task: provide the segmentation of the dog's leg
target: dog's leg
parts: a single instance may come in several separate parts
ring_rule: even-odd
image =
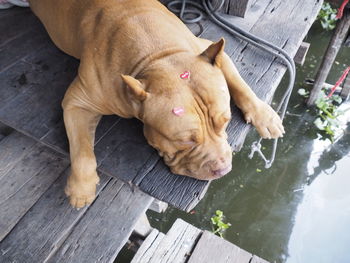
[[[68,179],[65,191],[70,198],[70,202],[73,207],[80,208],[91,203],[95,197],[96,185],[98,184],[99,180],[96,169],[97,168],[95,155],[93,151],[94,147],[94,139],[96,127],[101,117],[100,114],[90,111],[83,107],[83,103],[75,98],[76,92],[80,93],[79,82],[75,80],[71,85],[65,96],[64,100],[62,104],[64,109],[64,121],[68,138],[69,140],[71,164],[71,173]]]
[[[247,83],[243,80],[234,64],[226,53],[223,52],[217,59],[217,64],[221,69],[227,82],[230,93],[236,104],[242,111],[247,123],[251,123],[255,126],[259,133],[264,138],[277,138],[283,136],[284,130],[281,119],[275,111],[266,103],[259,99],[251,89]]]
[[[266,103],[259,99],[240,75],[237,69],[229,56],[224,51],[224,40],[222,39],[215,43],[205,39],[198,38],[204,51],[203,55],[209,56],[222,71],[227,82],[231,97],[234,99],[236,105],[240,108],[243,113],[247,123],[251,123],[255,126],[259,133],[264,138],[277,138],[283,136],[284,130],[281,119],[275,111]]]

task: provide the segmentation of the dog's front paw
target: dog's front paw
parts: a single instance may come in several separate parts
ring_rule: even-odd
[[[245,114],[245,118],[246,122],[254,125],[262,138],[266,138],[268,139],[282,137],[285,132],[280,118],[276,112],[266,103],[260,100],[257,100],[253,107],[250,108]]]
[[[70,203],[73,207],[77,208],[81,208],[92,203],[95,198],[96,190],[96,186],[99,182],[99,178],[97,175],[87,179],[81,180],[77,179],[74,175],[71,175],[68,179],[67,184],[65,188],[65,192],[66,194],[70,199]]]

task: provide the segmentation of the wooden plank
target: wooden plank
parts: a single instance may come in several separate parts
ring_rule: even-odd
[[[158,199],[166,202],[170,204],[175,207],[179,208],[186,211],[190,211],[204,196],[206,192],[209,185],[208,181],[203,181],[188,177],[179,175],[172,174],[169,169],[169,168],[165,166],[162,160],[159,160],[156,166],[147,174],[143,178],[139,185],[140,189],[148,193]]]
[[[165,235],[157,230],[158,229],[153,229],[152,231],[147,237],[142,244],[133,258],[131,262],[132,263],[146,263],[150,262],[151,259],[156,250],[157,250],[160,243],[164,237]]]
[[[34,140],[17,132],[14,132],[4,138],[0,143],[0,179],[6,175],[24,156],[33,151],[34,146],[35,147],[36,143]]]
[[[150,224],[147,216],[145,212],[144,214],[140,215],[140,216],[135,225],[133,230],[133,234],[135,234],[142,237],[146,237],[151,233],[153,229]]]
[[[241,17],[245,17],[245,15],[249,6],[251,5],[252,0],[225,0],[222,7],[219,11],[223,12],[223,13],[235,16]],[[212,2],[212,6],[213,6],[215,10],[221,5],[222,1],[223,0],[213,0]]]
[[[1,87],[0,100],[0,109],[19,95],[26,92],[31,89],[37,89],[37,86],[47,84],[60,71],[64,69],[60,63],[64,63],[64,59],[52,44],[48,44],[45,48],[41,49],[40,53],[31,55],[27,59],[19,61],[7,70],[1,73],[0,74]],[[48,57],[51,61],[46,61]],[[51,85],[46,87],[52,88]]]
[[[0,244],[0,262],[44,262],[50,255],[56,251],[67,237],[74,227],[85,214],[89,208],[87,207],[78,210],[71,207],[63,190],[66,182],[69,169],[67,169],[61,175],[41,197],[37,202],[25,215],[15,227]],[[111,178],[104,175],[100,175],[100,184],[97,189],[97,195],[104,188]],[[109,220],[113,221],[111,217]]]
[[[196,245],[194,250],[192,253],[188,263],[203,263],[207,262],[234,263],[250,263],[253,256],[252,254],[225,240],[219,237],[208,231],[204,231]]]
[[[13,130],[13,129],[0,122],[0,133],[1,135],[6,136],[10,135],[11,132],[12,134]]]
[[[207,231],[202,231],[178,218],[169,231],[166,236],[160,235],[159,231],[154,229],[145,240],[135,255],[131,263],[147,263],[170,262],[206,263],[218,262],[223,263],[268,263],[268,262],[211,233]]]
[[[228,14],[240,17],[245,17],[245,15],[247,11],[249,5],[251,4],[252,0],[230,0],[228,4]]]
[[[178,263],[187,262],[190,254],[194,247],[196,242],[201,234],[201,230],[187,223],[181,219],[177,219],[171,228],[158,246],[153,255],[148,262],[151,263]]]
[[[8,9],[4,9],[0,10],[0,19],[4,20],[4,22],[6,18],[11,17],[14,15],[15,15],[19,13],[23,13],[24,9],[22,8],[12,7],[14,8]]]
[[[1,19],[0,28],[0,47],[4,45],[13,39],[18,37],[24,33],[35,28],[42,28],[41,23],[35,16],[29,14],[32,12],[29,8],[12,8],[5,11],[0,11],[0,21]]]
[[[66,89],[76,74],[76,70],[78,65],[77,61],[67,56],[63,56],[56,48],[50,48],[31,56],[24,62],[28,65],[24,73],[19,74],[23,69],[18,73],[16,65],[10,69],[11,72],[17,72],[17,77],[24,74],[26,81],[24,85],[27,88],[21,88],[9,98],[4,96],[4,101],[0,106],[0,118],[2,122],[26,134],[39,139],[48,133],[62,118],[61,102]],[[3,86],[2,89],[8,89],[18,81],[15,79],[10,79],[6,86]],[[15,75],[16,73],[4,73],[6,75]],[[49,69],[44,73],[45,69]]]
[[[0,98],[0,109],[2,109],[8,105],[10,105],[13,100],[28,92],[47,93],[51,92],[56,92],[55,89],[60,89],[64,91],[64,87],[55,84],[60,76],[67,79],[64,81],[69,85],[69,81],[67,74],[68,71],[74,71],[77,67],[77,61],[74,66],[70,64],[74,63],[72,59],[58,51],[52,44],[47,43],[46,47],[40,50],[40,52],[31,55],[27,58],[19,61],[10,68],[4,72],[0,73],[0,80],[2,84]],[[30,116],[31,111],[27,111],[27,115]],[[37,101],[36,105],[42,103],[41,101]],[[41,105],[42,109],[46,105]],[[33,111],[33,115],[38,113]],[[35,110],[30,107],[28,109]],[[75,73],[68,73],[72,75]]]
[[[150,206],[149,209],[153,211],[158,213],[162,213],[166,211],[168,207],[168,204],[162,201],[155,199]]]
[[[16,166],[0,177],[0,241],[6,236],[24,215],[49,187],[56,179],[61,172],[68,166],[68,162],[58,155],[47,148],[39,144],[37,144],[20,161],[16,163]]]
[[[71,233],[56,252],[49,257],[46,262],[112,262],[127,241],[140,215],[144,213],[153,200],[153,198],[137,190],[131,191],[129,186],[116,179],[112,179],[98,197],[85,215],[74,228]]]
[[[309,49],[311,43],[303,42],[298,49],[296,55],[295,53],[294,59],[295,63],[300,64],[298,65],[303,65],[305,61],[307,53]]]
[[[30,31],[26,32],[18,37],[13,39],[2,46],[0,46],[0,72],[4,71],[8,67],[10,66],[18,60],[24,57],[33,52],[41,49],[49,40],[47,34],[43,34],[44,30],[42,26],[38,28],[34,28]]]
[[[267,0],[260,0],[254,2],[248,10],[244,19],[232,16],[224,15],[222,16],[226,19],[231,23],[238,27],[248,31],[252,30],[252,29],[264,15],[269,10],[267,10],[270,5],[273,4],[273,1]],[[203,32],[201,33],[200,37],[206,38],[213,41],[217,41],[220,37],[224,37],[226,41],[226,50],[230,55],[235,50],[227,49],[228,46],[236,46],[236,48],[244,48],[247,44],[243,41],[238,38],[234,37],[228,32],[215,25],[211,20],[207,18],[200,22],[203,28]],[[219,29],[219,31],[216,30]],[[214,33],[217,32],[217,34]]]
[[[0,141],[7,136],[5,134],[7,126],[3,124],[0,122]]]

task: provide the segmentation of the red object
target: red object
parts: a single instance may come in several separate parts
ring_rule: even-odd
[[[349,2],[349,0],[344,0],[340,7],[339,6],[338,12],[336,18],[338,19],[342,18],[344,9],[345,7]]]
[[[348,74],[349,74],[350,70],[350,66],[346,69],[345,69],[342,75],[338,80],[334,86],[332,88],[330,92],[327,97],[328,98],[330,98],[333,94],[338,86],[343,82]]]
[[[190,75],[190,72],[188,71],[186,71],[180,75],[180,78],[183,79],[189,79]]]

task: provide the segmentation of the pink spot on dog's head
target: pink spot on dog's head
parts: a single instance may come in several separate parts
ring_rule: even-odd
[[[172,109],[173,114],[175,114],[177,116],[182,116],[185,112],[184,108],[180,107],[176,107]]]
[[[188,71],[186,71],[180,75],[180,78],[183,79],[189,79],[190,77],[190,72]]]

